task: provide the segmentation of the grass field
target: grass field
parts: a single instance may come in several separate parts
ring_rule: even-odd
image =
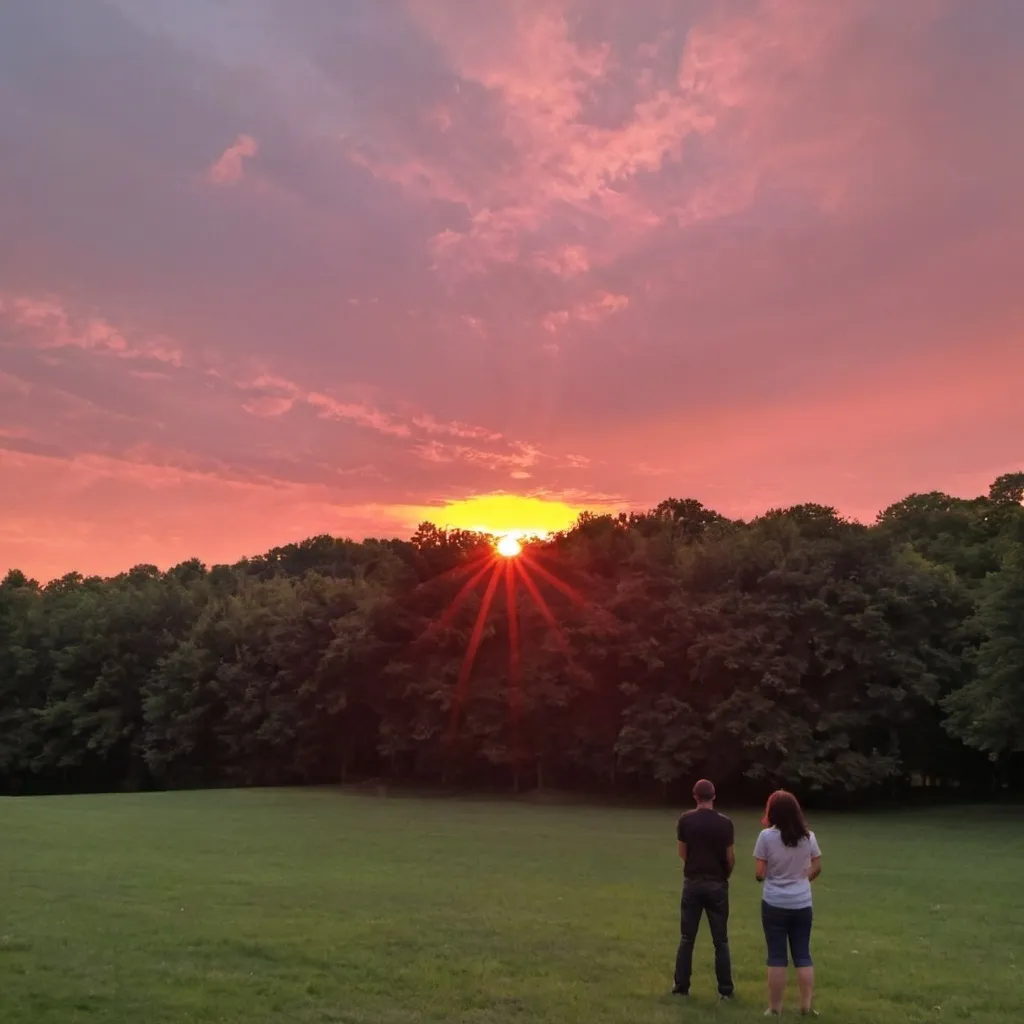
[[[706,923],[698,939],[693,996],[685,1002],[668,996],[676,940],[679,867],[674,848],[674,812],[363,797],[324,790],[223,792],[1,800],[0,1021],[9,1024],[161,1022],[407,1024],[423,1022],[620,1024],[753,1019],[764,1009],[758,893],[748,859],[758,825],[753,815],[737,814],[739,867],[732,892],[732,947],[739,994],[735,1004],[716,1004]],[[1001,1024],[1016,1017],[1024,997],[1024,813],[974,810],[869,816],[815,816],[826,871],[816,886],[816,950],[820,1010],[826,1020],[872,1022],[963,1020]]]

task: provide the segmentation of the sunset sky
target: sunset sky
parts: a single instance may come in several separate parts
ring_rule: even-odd
[[[1012,0],[34,0],[0,5],[0,575],[14,565],[44,580],[71,570],[111,574],[139,562],[227,561],[314,534],[409,535],[419,520],[497,528],[560,526],[580,508],[648,507],[666,496],[695,497],[733,517],[812,499],[863,519],[913,490],[979,494],[997,474],[1024,467],[1024,3]],[[542,499],[511,509],[494,495]]]

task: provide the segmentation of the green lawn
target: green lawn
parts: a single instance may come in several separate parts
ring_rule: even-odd
[[[758,1018],[764,1007],[758,889],[748,865],[757,826],[754,815],[736,814],[740,862],[732,897],[732,944],[739,999],[721,1007],[715,1002],[709,933],[701,927],[691,1000],[668,997],[676,939],[679,866],[674,853],[674,812],[363,797],[323,790],[223,792],[0,800],[0,1020],[5,1024],[212,1022],[382,1022],[646,1023]],[[974,810],[870,816],[814,816],[826,870],[816,887],[816,952],[821,1016],[839,1022],[968,1020],[1001,1024],[1016,1017],[1024,997],[1024,813]]]

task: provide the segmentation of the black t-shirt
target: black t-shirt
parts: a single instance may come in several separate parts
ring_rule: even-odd
[[[700,808],[684,813],[679,819],[677,825],[677,839],[687,845],[684,878],[702,878],[723,881],[728,881],[729,870],[726,858],[726,850],[734,844],[734,825],[730,818],[712,809]]]

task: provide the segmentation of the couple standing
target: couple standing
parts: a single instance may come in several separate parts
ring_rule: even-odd
[[[814,969],[809,947],[812,924],[811,881],[821,873],[820,852],[814,833],[808,829],[799,802],[792,794],[779,790],[769,797],[754,851],[756,879],[764,884],[761,916],[767,951],[769,1016],[781,1016],[790,952],[798,979],[801,1015],[817,1015],[813,1007]],[[685,864],[681,908],[681,938],[676,959],[674,995],[687,996],[690,989],[693,946],[703,912],[707,914],[715,950],[715,967],[720,998],[732,999],[734,989],[728,940],[728,882],[735,864],[733,821],[714,809],[715,787],[709,780],[700,780],[693,789],[696,809],[682,814],[677,825],[678,853]]]

